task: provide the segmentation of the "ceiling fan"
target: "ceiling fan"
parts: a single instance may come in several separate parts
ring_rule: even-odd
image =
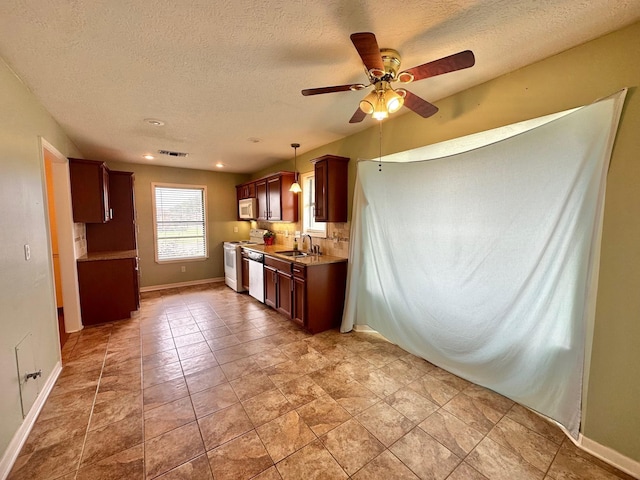
[[[373,85],[373,90],[361,100],[359,107],[350,119],[350,123],[359,123],[370,113],[376,120],[382,120],[400,109],[403,105],[425,118],[432,116],[438,111],[437,107],[403,88],[393,89],[392,82],[408,83],[470,67],[476,63],[473,51],[467,50],[405,70],[398,72],[401,62],[400,54],[394,49],[380,49],[374,34],[369,32],[353,33],[350,37],[363,62],[370,84],[366,85],[360,83],[308,89],[302,90],[302,95],[307,96],[327,93],[347,91],[358,91]]]

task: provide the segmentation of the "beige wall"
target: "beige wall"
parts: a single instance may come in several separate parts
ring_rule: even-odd
[[[137,164],[128,164],[108,161],[109,169],[135,172],[135,199],[138,230],[138,246],[140,259],[141,287],[161,285],[224,277],[223,248],[223,241],[248,239],[249,233],[249,222],[237,221],[237,206],[235,186],[248,179],[245,175]],[[159,264],[155,262],[154,249],[151,182],[193,185],[207,185],[208,242],[209,258],[204,261],[196,261]],[[181,266],[186,266],[186,272],[181,272]],[[233,227],[238,227],[238,232],[233,231]]]
[[[608,178],[594,340],[583,433],[588,437],[633,459],[640,461],[640,336],[640,189],[640,101],[637,88],[640,77],[640,22],[629,27],[438,102],[440,113],[429,119],[422,119],[411,112],[383,123],[383,155],[427,145],[586,104],[626,87],[630,87],[615,146]],[[373,127],[363,132],[306,153],[303,144],[298,155],[298,170],[304,172],[313,168],[308,160],[326,154],[335,154],[351,158],[349,173],[351,199],[355,180],[356,158],[377,158],[379,150],[378,130],[370,119],[366,119]],[[254,179],[273,171],[293,169],[289,160],[255,174]],[[485,60],[479,56],[478,63]]]
[[[0,444],[0,459],[22,422],[22,416],[14,347],[28,334],[32,334],[37,368],[41,368],[43,380],[49,377],[59,358],[59,348],[49,238],[46,220],[46,196],[44,188],[44,168],[39,139],[40,135],[65,155],[75,156],[79,153],[58,125],[0,58]],[[23,244],[29,244],[31,248],[31,261],[25,261]]]

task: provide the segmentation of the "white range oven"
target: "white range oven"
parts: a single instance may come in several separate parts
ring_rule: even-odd
[[[225,284],[237,292],[242,292],[246,290],[242,286],[242,271],[241,246],[249,244],[264,244],[263,236],[266,230],[260,229],[251,229],[249,240],[224,242],[223,246],[224,254],[224,262]]]

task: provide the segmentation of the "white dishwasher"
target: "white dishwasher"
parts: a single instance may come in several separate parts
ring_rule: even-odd
[[[264,303],[264,254],[262,253],[251,250],[243,249],[242,254],[245,257],[249,259],[249,294],[260,302]]]

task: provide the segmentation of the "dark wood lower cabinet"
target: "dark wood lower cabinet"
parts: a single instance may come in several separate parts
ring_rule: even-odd
[[[265,304],[273,308],[277,308],[277,271],[275,268],[271,267],[265,265],[264,270],[264,279],[265,297],[264,295]]]
[[[249,259],[243,257],[242,260],[242,286],[245,291],[249,291]]]
[[[293,286],[291,274],[278,271],[278,300],[276,310],[290,319],[292,315],[293,305]]]
[[[265,255],[264,279],[265,289],[265,304],[275,309],[311,333],[317,333],[340,325],[344,306],[346,284],[347,262],[342,262],[307,265],[283,260]]]
[[[325,330],[338,327],[341,322],[345,298],[347,265],[346,261],[338,263],[331,263],[309,266],[293,264],[293,293],[294,299],[293,320],[310,332],[315,334]]]
[[[290,319],[292,315],[293,303],[293,288],[291,270],[292,266],[290,262],[285,261],[271,257],[265,256],[264,278],[265,292],[265,304],[275,309]]]
[[[93,325],[129,318],[131,313],[139,308],[139,294],[137,262],[136,258],[81,261],[77,262],[78,279],[82,322],[84,326]]]

